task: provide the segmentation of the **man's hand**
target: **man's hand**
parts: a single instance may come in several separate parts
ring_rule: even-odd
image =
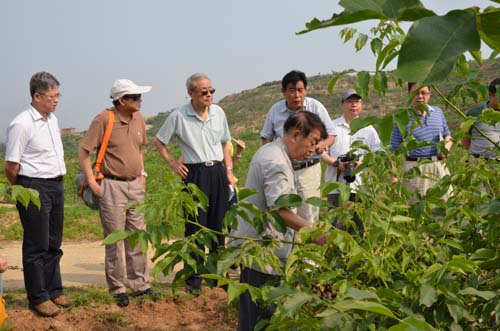
[[[183,179],[185,179],[186,178],[189,171],[185,164],[179,161],[173,159],[172,158],[168,164],[174,172],[175,173]]]
[[[6,271],[8,267],[7,259],[2,255],[0,255],[0,273],[2,273]]]
[[[235,187],[236,183],[236,180],[232,171],[232,170],[227,169],[229,170],[225,171],[227,172],[227,176],[229,183],[232,187]]]
[[[329,236],[328,234],[323,234],[319,236],[314,239],[314,242],[317,244],[321,246],[325,244],[326,243]]]
[[[320,155],[324,153],[327,149],[328,148],[327,143],[325,140],[321,140],[316,146],[316,148],[315,152]]]
[[[98,181],[93,180],[88,182],[88,185],[92,192],[96,197],[100,197],[99,193],[100,191],[100,184],[96,182]]]

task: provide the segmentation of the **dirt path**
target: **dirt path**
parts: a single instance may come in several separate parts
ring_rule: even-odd
[[[106,286],[104,271],[104,248],[101,244],[101,240],[94,242],[63,242],[62,247],[64,254],[61,260],[61,270],[64,286],[82,286],[91,285]],[[4,289],[20,288],[24,287],[22,267],[22,241],[0,241],[0,253],[8,258],[9,270],[3,274],[3,283]],[[173,278],[173,274],[159,280],[167,282],[171,282]],[[149,252],[150,258],[152,257],[152,252]],[[151,267],[154,265],[149,261]]]
[[[58,316],[51,318],[41,318],[24,306],[14,305],[7,301],[8,323],[13,327],[12,331],[38,331],[42,330],[59,331],[166,331],[174,330],[199,331],[228,331],[236,329],[236,316],[234,310],[227,307],[227,294],[221,289],[213,289],[205,287],[199,297],[183,295],[169,296],[154,302],[149,300],[132,299],[129,307],[121,308],[114,304],[94,304],[90,303],[67,309],[63,309]],[[106,287],[104,272],[104,248],[100,242],[63,242],[64,255],[61,261],[61,270],[64,286],[79,286],[96,285]],[[8,258],[9,270],[3,274],[4,288],[8,294],[9,289],[24,288],[21,252],[23,243],[15,241],[0,241],[0,252]],[[158,280],[171,283],[173,275]]]

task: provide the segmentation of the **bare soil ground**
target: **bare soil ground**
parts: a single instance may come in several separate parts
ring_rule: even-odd
[[[160,291],[165,295],[156,302],[139,298],[132,299],[130,305],[123,309],[112,303],[92,302],[64,310],[57,316],[53,318],[41,318],[27,308],[24,290],[20,295],[18,290],[24,288],[22,271],[21,252],[21,242],[9,241],[1,241],[0,245],[2,254],[8,257],[9,270],[3,274],[4,293],[6,297],[8,317],[7,323],[13,325],[12,331],[34,331],[44,330],[67,331],[93,330],[100,331],[116,330],[121,331],[200,330],[237,330],[236,309],[227,305],[227,295],[222,289],[212,289],[205,287],[201,295],[197,297],[184,294],[182,289],[178,289],[178,294],[173,295],[165,290]],[[61,269],[64,286],[70,286],[84,289],[89,286],[96,286],[103,288],[101,292],[106,293],[106,287],[104,275],[104,249],[99,242],[77,243],[63,243],[64,256],[61,261]],[[173,275],[156,280],[162,284],[169,284],[172,280]],[[12,297],[9,293],[18,292],[14,295],[16,299],[8,300]],[[70,299],[73,293],[69,292]]]
[[[57,316],[53,318],[40,318],[26,307],[8,307],[9,316],[7,322],[13,324],[13,331],[37,331],[44,330],[67,331],[86,331],[90,330],[103,331],[149,331],[184,330],[192,331],[205,330],[235,330],[237,324],[234,312],[226,306],[226,293],[220,289],[205,289],[200,296],[196,297],[178,299],[174,298],[162,299],[155,302],[151,301],[140,301],[132,300],[130,305],[124,309],[112,304],[93,306],[81,306],[64,310]]]

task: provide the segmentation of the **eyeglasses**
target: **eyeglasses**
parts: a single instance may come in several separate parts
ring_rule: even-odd
[[[142,98],[141,94],[137,94],[133,95],[126,95],[122,97],[125,99],[131,99],[136,102],[139,101],[143,100],[142,99],[141,96]]]
[[[201,91],[198,91],[194,89],[191,90],[198,93],[200,93],[201,96],[206,96],[210,93],[212,96],[215,93],[216,89],[212,88],[209,89]]]
[[[47,98],[53,100],[51,99],[61,98],[62,96],[62,94],[60,93],[53,95],[49,95],[42,93],[36,92],[37,94],[47,97]]]
[[[348,99],[344,100],[345,103],[352,104],[361,104],[362,102],[362,100],[360,99]]]

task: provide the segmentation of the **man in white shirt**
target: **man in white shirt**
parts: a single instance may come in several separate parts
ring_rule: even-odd
[[[354,142],[360,141],[372,151],[380,150],[380,140],[376,131],[371,125],[364,128],[351,135],[350,124],[354,119],[358,118],[362,110],[362,100],[361,96],[357,94],[355,90],[351,89],[342,94],[341,102],[342,116],[332,121],[335,131],[336,138],[335,142],[327,152],[323,154],[322,159],[327,165],[325,176],[325,182],[338,182],[347,184],[351,187],[350,201],[355,201],[356,190],[362,185],[361,174],[359,173],[354,176],[349,176],[349,171],[354,173],[354,170],[361,162],[363,154],[366,154],[366,150],[361,149],[357,149],[354,153],[350,153]],[[336,207],[340,207],[339,196],[339,190],[337,188],[328,194],[328,201]],[[354,221],[359,231],[363,232],[363,225],[357,214],[354,214]],[[345,226],[341,224],[336,224],[337,228],[345,229]],[[346,161],[351,158],[355,158],[351,161]]]
[[[462,139],[463,147],[468,150],[471,155],[477,158],[492,159],[500,160],[500,152],[492,143],[480,134],[477,129],[471,127],[469,134]],[[470,110],[467,114],[476,117],[480,116],[484,110],[490,108],[500,113],[497,86],[500,86],[500,78],[496,78],[490,83],[489,87],[488,100],[481,105]],[[500,122],[498,122],[494,125],[490,125],[478,119],[475,124],[480,130],[494,142],[498,144],[500,143]]]
[[[321,102],[307,96],[307,79],[305,74],[301,71],[293,70],[285,75],[282,80],[282,91],[284,98],[273,105],[268,112],[265,123],[261,132],[261,136],[262,144],[270,143],[275,138],[283,137],[283,125],[289,116],[301,110],[311,112],[319,116],[326,128],[327,132],[327,138],[319,143],[316,148],[316,153],[306,160],[293,160],[294,174],[296,181],[297,194],[301,196],[303,200],[303,204],[297,209],[297,214],[309,221],[316,222],[319,216],[319,208],[315,206],[305,203],[305,200],[311,197],[320,197],[320,192],[321,172],[320,155],[328,148],[332,145],[335,139],[331,123],[331,119],[326,109]]]
[[[67,307],[72,304],[63,292],[60,268],[60,260],[63,254],[61,249],[64,215],[63,177],[66,173],[63,147],[57,119],[54,112],[61,96],[57,79],[48,72],[40,72],[33,75],[30,81],[31,107],[18,115],[10,124],[7,130],[7,138],[4,169],[8,181],[13,185],[21,185],[38,191],[41,205],[40,209],[31,202],[26,209],[20,202],[17,206],[23,228],[23,269],[25,285],[30,308],[40,315],[46,317],[56,316],[59,312],[58,306]]]

